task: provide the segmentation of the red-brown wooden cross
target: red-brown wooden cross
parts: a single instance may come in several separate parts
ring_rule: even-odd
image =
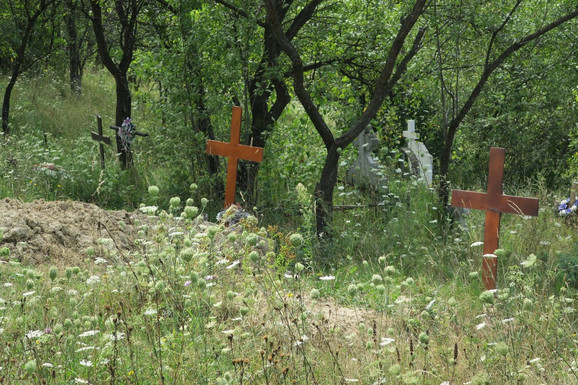
[[[487,290],[496,289],[497,267],[497,258],[493,254],[499,246],[499,234],[501,213],[509,213],[534,216],[538,216],[538,199],[503,195],[502,185],[505,150],[501,148],[491,148],[490,152],[488,182],[487,193],[483,193],[459,190],[452,190],[451,206],[485,210],[485,228],[483,254],[482,279]]]
[[[229,143],[210,140],[207,141],[206,154],[225,156],[229,158],[228,162],[226,186],[225,191],[225,208],[227,208],[235,202],[235,197],[237,173],[237,165],[239,159],[261,162],[263,155],[263,149],[259,147],[248,146],[240,144],[240,133],[242,108],[234,105],[232,115],[231,130]]]

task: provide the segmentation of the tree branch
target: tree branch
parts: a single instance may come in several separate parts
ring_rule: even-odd
[[[280,11],[273,0],[264,0],[267,11],[267,23],[279,44],[281,48],[287,55],[291,61],[293,69],[293,76],[294,90],[297,96],[305,110],[322,139],[327,149],[333,146],[335,142],[333,135],[312,100],[304,85],[304,69],[303,62],[298,52],[292,45],[289,39],[282,29],[280,22]]]
[[[414,5],[410,13],[402,19],[402,24],[394,40],[383,68],[379,77],[376,82],[372,97],[367,107],[363,113],[353,126],[337,140],[338,146],[344,148],[354,140],[365,128],[376,114],[383,102],[388,90],[392,88],[394,83],[390,81],[397,60],[406,39],[424,10],[428,0],[417,0]],[[414,48],[418,48],[425,31],[418,32],[418,39],[414,41]],[[412,54],[409,59],[414,56]]]

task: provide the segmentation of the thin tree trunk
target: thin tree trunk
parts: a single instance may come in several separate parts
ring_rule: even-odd
[[[128,79],[125,72],[124,76],[115,77],[116,85],[116,104],[115,125],[119,127],[123,124],[125,118],[131,118],[131,94]],[[117,148],[119,152],[118,156],[121,163],[122,168],[125,169],[132,167],[134,165],[129,143],[123,144],[119,135],[116,135]]]
[[[68,35],[69,68],[69,80],[72,94],[76,96],[80,96],[82,91],[82,64],[80,54],[79,39],[76,26],[76,8],[75,3],[67,0],[66,5],[69,11],[66,17],[66,24]]]
[[[9,122],[10,106],[11,94],[16,82],[18,75],[18,71],[12,73],[13,74],[5,90],[2,107],[2,127],[3,133],[5,137],[9,135],[10,131]]]
[[[440,184],[438,194],[441,202],[445,207],[449,200],[449,187],[447,179],[448,175],[452,148],[454,139],[459,127],[471,109],[483,90],[493,72],[502,65],[504,61],[531,41],[535,40],[568,21],[578,17],[578,7],[573,11],[568,13],[537,31],[526,36],[508,47],[494,60],[490,61],[492,46],[497,34],[510,19],[513,13],[517,8],[517,4],[505,20],[503,25],[495,32],[490,41],[486,54],[486,59],[483,73],[464,104],[449,124],[446,134],[444,146],[440,161]]]
[[[332,234],[330,224],[331,224],[333,209],[333,192],[337,182],[338,166],[340,155],[339,147],[335,145],[329,148],[327,154],[320,178],[315,188],[315,211],[317,234],[318,238],[323,239],[332,239]]]

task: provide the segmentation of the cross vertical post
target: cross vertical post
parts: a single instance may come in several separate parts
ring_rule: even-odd
[[[104,148],[103,143],[104,143],[110,146],[111,145],[111,141],[110,137],[103,135],[103,129],[101,116],[97,115],[98,130],[98,134],[92,131],[91,130],[91,135],[92,139],[98,142],[99,144],[101,170],[105,170],[105,165]]]
[[[206,154],[224,156],[228,157],[227,178],[225,192],[225,208],[227,208],[235,202],[235,198],[237,171],[238,159],[260,162],[262,161],[263,153],[263,149],[259,147],[248,146],[240,144],[240,135],[242,108],[234,105],[232,114],[230,138],[229,143],[212,140],[207,141]]]
[[[539,203],[537,199],[503,195],[502,184],[504,170],[505,150],[501,148],[490,148],[490,155],[487,193],[458,190],[452,190],[451,206],[483,210],[486,211],[485,220],[484,241],[482,271],[482,279],[487,290],[496,289],[497,269],[497,258],[494,254],[495,250],[499,248],[499,236],[501,213],[508,213],[524,215],[537,216]]]

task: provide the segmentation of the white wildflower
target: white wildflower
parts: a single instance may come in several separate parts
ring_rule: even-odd
[[[151,308],[148,309],[143,313],[148,316],[152,316],[157,314],[157,311],[155,309]]]
[[[487,323],[483,322],[477,325],[476,326],[476,330],[480,330],[486,326],[486,324]]]
[[[158,207],[156,206],[145,206],[139,208],[140,211],[146,214],[153,214],[157,211]]]
[[[22,294],[22,296],[27,297],[32,295],[36,293],[36,291],[28,291],[30,292],[26,292]]]
[[[380,346],[385,346],[390,344],[396,340],[392,338],[381,338],[381,341]]]
[[[89,330],[84,332],[77,336],[80,338],[91,336],[93,336],[99,333],[101,331],[97,330]]]
[[[115,334],[109,334],[105,335],[105,339],[106,338],[112,341],[116,341],[121,340],[125,338],[125,333],[119,332]]]
[[[335,277],[333,276],[323,276],[319,277],[319,280],[325,281],[330,280],[335,280]]]
[[[473,243],[469,246],[471,247],[475,247],[480,246],[484,244],[484,242],[480,241],[478,241]]]
[[[93,286],[99,283],[100,283],[100,277],[95,275],[96,276],[92,276],[87,279],[86,284],[90,286]]]
[[[75,351],[77,353],[81,352],[86,351],[94,350],[96,348],[93,346],[86,346],[81,348],[80,348]]]
[[[79,363],[81,366],[90,367],[92,366],[92,362],[89,360],[80,360]]]
[[[32,330],[34,331],[29,331],[26,335],[27,338],[31,339],[38,338],[44,334],[44,332],[40,330]]]

